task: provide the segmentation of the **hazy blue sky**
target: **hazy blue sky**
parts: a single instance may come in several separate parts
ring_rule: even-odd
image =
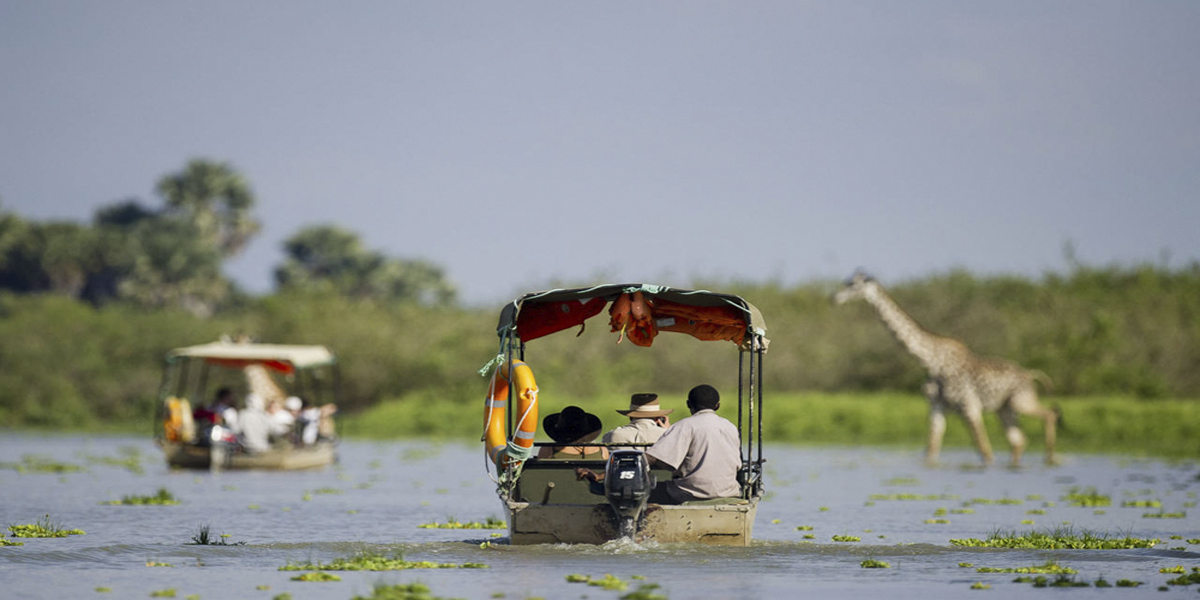
[[[861,265],[887,283],[962,266],[983,273],[1039,274],[1066,269],[1062,248],[1069,239],[1084,262],[1099,264],[1169,260],[1175,267],[1200,256],[1200,1],[863,2],[546,2],[253,1],[209,2],[0,0],[0,196],[4,208],[32,219],[89,220],[96,207],[134,196],[155,207],[154,183],[195,156],[229,161],[252,181],[264,230],[227,272],[252,291],[269,291],[284,239],[305,225],[335,223],[360,233],[368,247],[399,257],[424,258],[444,266],[469,303],[496,303],[551,281],[640,280],[679,285],[694,277],[797,281],[844,277]]]

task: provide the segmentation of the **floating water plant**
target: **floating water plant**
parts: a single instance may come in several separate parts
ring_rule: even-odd
[[[568,574],[565,578],[567,582],[576,583],[588,583],[591,579],[590,575],[576,574]]]
[[[1200,584],[1200,567],[1193,567],[1190,573],[1182,574],[1179,577],[1171,579],[1166,582],[1168,585],[1187,586],[1193,584]]]
[[[321,571],[315,571],[298,575],[291,578],[294,581],[318,582],[341,581],[341,577],[337,575],[332,574]]]
[[[503,529],[507,528],[506,522],[493,516],[489,516],[484,522],[460,522],[453,517],[449,517],[446,523],[433,522],[419,525],[418,528],[431,529]]]
[[[330,563],[291,563],[278,569],[282,571],[316,571],[321,570],[344,571],[383,571],[417,569],[472,568],[488,568],[488,565],[480,563],[439,563],[428,561],[406,561],[399,555],[388,557],[381,554],[367,553],[361,553],[351,558],[338,558]]]
[[[974,582],[970,587],[970,589],[981,590],[990,589],[992,585],[979,582]]]
[[[1025,567],[997,568],[995,567],[980,567],[976,569],[976,573],[1010,573],[1033,574],[1074,574],[1078,572],[1070,567],[1063,566],[1052,560],[1040,565]]]
[[[145,563],[145,566],[150,567],[165,567],[172,568],[175,566],[169,563],[157,561],[150,560]]]
[[[0,468],[9,468],[21,473],[52,473],[57,474],[77,472],[84,470],[80,466],[68,463],[59,462],[44,456],[34,455],[23,455],[21,463],[0,462]]]
[[[943,494],[922,494],[900,493],[898,494],[871,494],[870,499],[876,501],[915,501],[938,500],[955,500],[959,498],[955,495]]]
[[[586,583],[591,586],[601,587],[603,589],[617,591],[625,591],[628,587],[628,583],[610,574],[605,574],[601,579],[591,579]]]
[[[860,542],[861,538],[857,536],[847,535],[833,535],[832,540],[836,542]]]
[[[885,569],[891,567],[890,563],[882,561],[871,559],[866,559],[860,562],[860,568],[881,568]]]
[[[0,547],[11,546],[20,546],[24,545],[24,542],[12,540],[10,540],[2,535],[0,535]]]
[[[948,519],[940,518],[931,518],[924,521],[925,524],[950,524],[950,521]]]
[[[1142,582],[1125,579],[1121,579],[1116,582],[1116,587],[1137,587],[1143,584]]]
[[[177,594],[176,588],[168,588],[162,590],[152,591],[149,595],[150,597],[161,598],[175,598]]]
[[[655,591],[661,588],[660,584],[652,583],[639,584],[637,589],[619,597],[619,600],[667,600],[668,597]]]
[[[1157,513],[1146,513],[1141,516],[1144,518],[1175,519],[1181,519],[1186,518],[1186,512],[1181,512],[1169,513],[1161,511]]]
[[[1116,537],[1085,531],[1078,533],[1069,528],[1043,532],[1029,532],[1018,534],[1014,532],[1004,533],[996,531],[985,540],[975,538],[959,539],[951,539],[950,544],[968,547],[985,547],[1019,549],[1124,549],[1149,548],[1161,543],[1159,539],[1134,538],[1129,536]]]
[[[805,525],[801,525],[796,527],[797,532],[798,531],[811,531],[815,528],[813,526]]]
[[[1147,508],[1161,508],[1161,501],[1157,500],[1128,500],[1122,502],[1121,506],[1124,507]]]
[[[1100,506],[1111,506],[1112,501],[1110,496],[1099,494],[1095,487],[1089,487],[1085,489],[1072,488],[1063,499],[1073,506],[1099,507]]]
[[[55,538],[66,537],[70,535],[85,535],[84,531],[77,529],[65,529],[62,526],[51,521],[49,515],[46,515],[35,524],[15,525],[10,525],[8,529],[10,533],[13,537],[25,538]]]
[[[155,495],[142,496],[127,495],[118,500],[103,502],[100,504],[115,505],[176,505],[181,504],[179,500],[175,498],[171,492],[165,488],[160,488]]]
[[[244,545],[245,541],[232,542],[228,542],[229,534],[222,534],[217,538],[213,538],[209,535],[211,530],[209,525],[201,525],[196,534],[193,535],[191,545],[217,545],[221,546],[236,545]]]
[[[394,584],[390,585],[377,582],[370,596],[355,596],[350,600],[445,600],[441,597],[433,596],[429,587],[421,583],[403,584]],[[503,593],[498,596],[493,593],[492,597],[497,598],[503,597]]]

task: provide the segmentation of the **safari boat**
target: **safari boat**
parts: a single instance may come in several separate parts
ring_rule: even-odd
[[[336,440],[333,430],[332,413],[336,411],[335,397],[338,385],[337,360],[329,348],[317,345],[288,345],[220,341],[212,343],[178,348],[168,351],[158,396],[155,441],[163,451],[169,467],[218,470],[237,469],[296,470],[322,467],[336,462]],[[234,432],[225,427],[197,422],[194,411],[208,398],[209,391],[222,387],[245,392],[238,397],[256,394],[266,403],[277,401],[282,404],[306,401],[292,433],[271,440],[268,448],[255,452],[248,451],[240,445]],[[303,431],[305,422],[310,422],[311,431]]]
[[[497,492],[505,511],[511,544],[568,543],[599,544],[625,537],[640,541],[741,546],[750,544],[757,507],[763,493],[762,466],[762,359],[768,344],[763,316],[752,304],[735,295],[643,284],[615,284],[585,288],[542,291],[524,295],[503,307],[497,329],[500,343],[498,355],[481,373],[491,372],[491,383],[485,401],[485,449]],[[643,450],[613,450],[607,460],[536,458],[537,448],[557,443],[535,441],[538,424],[538,389],[530,363],[526,363],[526,344],[544,336],[584,325],[585,321],[608,309],[610,330],[635,345],[649,348],[659,333],[685,334],[737,353],[738,385],[735,418],[731,390],[724,390],[721,415],[735,423],[739,429],[741,467],[737,476],[741,496],[669,505],[648,502],[656,480],[670,479],[671,471],[649,468]],[[579,467],[606,473],[603,496],[574,474]],[[507,412],[508,398],[513,398],[514,410]]]

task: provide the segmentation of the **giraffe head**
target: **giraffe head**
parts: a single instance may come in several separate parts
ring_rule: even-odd
[[[852,276],[845,281],[843,287],[834,294],[833,299],[834,303],[839,305],[851,300],[864,298],[868,291],[878,285],[874,279],[861,270],[857,270]]]

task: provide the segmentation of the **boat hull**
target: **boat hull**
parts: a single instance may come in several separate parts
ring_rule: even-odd
[[[315,444],[300,447],[290,446],[273,447],[265,452],[250,454],[240,452],[225,454],[221,447],[203,446],[166,442],[161,443],[168,465],[173,468],[221,470],[229,469],[296,470],[320,468],[336,462],[336,451],[334,442],[319,441]]]
[[[686,505],[647,505],[634,538],[638,542],[652,541],[660,543],[696,543],[709,545],[746,546],[750,544],[758,499],[750,500],[733,500],[726,503]],[[510,541],[514,545],[550,543],[601,544],[620,538],[612,510],[607,504],[541,504],[526,502],[506,501]]]

